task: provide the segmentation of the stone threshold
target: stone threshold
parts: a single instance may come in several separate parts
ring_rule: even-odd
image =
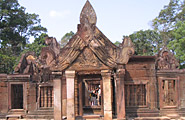
[[[102,116],[100,115],[85,115],[84,114],[83,119],[88,120],[102,120]]]

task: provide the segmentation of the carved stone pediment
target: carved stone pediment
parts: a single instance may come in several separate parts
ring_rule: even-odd
[[[112,68],[112,69],[117,67],[117,64],[127,64],[130,57],[130,56],[134,54],[134,50],[133,45],[130,39],[125,39],[121,46],[122,47],[118,47],[111,42],[96,26],[97,19],[96,14],[92,6],[88,0],[87,1],[85,5],[82,10],[80,17],[80,24],[78,25],[78,29],[76,33],[62,49],[61,48],[59,53],[57,49],[51,49],[54,51],[47,52],[47,56],[48,60],[46,58],[46,63],[50,68],[50,70],[55,71],[62,71],[66,69],[77,67],[86,69],[86,68],[90,69],[97,68],[95,69],[100,69],[105,67],[108,68]],[[49,41],[48,39],[49,43],[53,43]]]
[[[91,70],[100,69],[104,69],[109,68],[101,62],[89,48],[85,48],[84,50],[78,57],[74,62],[68,69],[79,70]]]
[[[156,61],[156,68],[160,70],[169,69],[177,69],[179,65],[179,64],[174,55],[167,47],[164,47],[159,53],[158,55],[158,59]]]
[[[20,60],[18,64],[15,68],[15,70],[14,68],[15,73],[19,73],[28,74],[32,74],[37,71],[35,70],[37,69],[36,66],[36,56],[34,52],[28,52],[24,54],[23,53]]]

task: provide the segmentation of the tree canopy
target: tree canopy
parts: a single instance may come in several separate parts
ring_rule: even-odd
[[[64,47],[72,37],[74,34],[74,32],[73,31],[69,31],[71,32],[67,33],[62,37],[60,43],[62,48],[63,47]]]
[[[25,45],[29,43],[29,39],[32,35],[35,38],[39,37],[41,34],[47,32],[47,29],[41,26],[41,20],[40,20],[38,15],[36,14],[31,14],[26,12],[24,7],[19,4],[17,0],[0,0],[0,58],[1,64],[8,66],[11,68],[5,67],[9,70],[5,72],[9,73],[13,69],[12,64],[14,64],[16,59],[25,48],[27,46]]]
[[[152,30],[144,30],[146,31],[141,30],[139,31],[138,31],[130,35],[129,36],[134,44],[135,46],[135,52],[136,50],[135,54],[138,55],[143,55],[147,56],[150,55],[155,55],[160,48],[162,43],[161,37],[160,34],[159,35],[156,31]]]
[[[185,30],[184,26],[185,16],[185,0],[170,0],[169,4],[167,5],[162,9],[157,17],[153,19],[152,24],[153,29],[151,30],[144,30],[146,31],[141,30],[134,33],[130,35],[129,36],[134,43],[135,45],[136,54],[139,55],[154,55],[158,53],[160,49],[164,46],[166,46],[171,50],[173,51],[176,57],[180,62],[181,68],[183,65],[185,69],[185,66],[185,40]]]
[[[181,65],[181,67],[185,68],[185,21],[181,22],[183,21],[179,21],[174,27],[175,27],[172,33],[173,39],[174,37],[173,41],[170,41],[168,45],[169,48],[174,51],[176,58],[180,61]]]
[[[166,46],[170,41],[173,41],[174,37],[172,34],[173,34],[173,31],[175,27],[179,20],[180,21],[184,21],[185,19],[185,1],[183,0],[170,0],[169,4],[165,6],[164,5],[164,9],[162,9],[157,17],[152,21],[153,23],[152,25],[155,30],[159,32],[160,32],[161,35],[163,40],[163,42]]]

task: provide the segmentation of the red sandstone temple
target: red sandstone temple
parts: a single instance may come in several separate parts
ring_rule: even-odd
[[[88,0],[87,1],[81,12],[77,33],[73,36],[65,47],[61,48],[60,47],[55,38],[49,37],[45,41],[48,46],[43,48],[38,59],[33,52],[29,52],[23,55],[22,56],[14,74],[0,74],[0,119],[9,119],[13,120],[17,119],[38,120],[40,119],[45,120],[60,120],[64,119],[71,120],[106,120],[143,119],[160,120],[181,119],[185,119],[185,70],[178,69],[178,63],[173,54],[165,47],[155,56],[134,56],[134,46],[132,42],[129,38],[125,38],[119,47],[115,46],[96,26],[97,17],[95,12]]]

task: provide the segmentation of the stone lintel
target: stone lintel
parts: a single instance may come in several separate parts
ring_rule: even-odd
[[[75,71],[71,71],[73,70],[69,71],[65,71],[65,74],[66,78],[72,78],[72,80],[75,76]]]
[[[110,77],[111,79],[111,70],[101,70],[101,73],[102,77]],[[103,80],[108,80],[106,79],[105,79]]]
[[[52,72],[53,75],[62,75],[62,72]]]

